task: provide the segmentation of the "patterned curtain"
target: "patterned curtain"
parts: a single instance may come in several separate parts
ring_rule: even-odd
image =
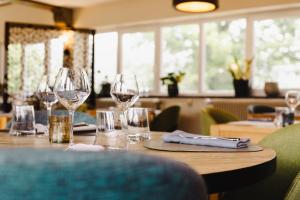
[[[69,30],[68,31],[56,29],[52,27],[47,28],[39,26],[35,27],[31,24],[29,28],[22,24],[19,26],[15,24],[13,26],[9,26],[8,35],[7,53],[6,56],[7,62],[8,88],[9,93],[27,92],[30,94],[36,91],[39,81],[43,74],[49,74],[53,79],[61,66],[68,65],[64,57],[64,53],[67,49],[70,53],[70,59],[69,59],[71,67],[82,67],[86,69],[90,77],[92,76],[92,66],[93,44],[93,33],[85,31]]]

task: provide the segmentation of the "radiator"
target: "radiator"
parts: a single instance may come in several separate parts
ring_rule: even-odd
[[[226,99],[212,98],[207,101],[209,105],[210,104],[214,107],[231,113],[236,115],[236,116],[240,117],[241,120],[246,120],[247,118],[247,109],[249,105],[259,105],[278,106],[286,106],[284,100],[284,99],[236,99]]]

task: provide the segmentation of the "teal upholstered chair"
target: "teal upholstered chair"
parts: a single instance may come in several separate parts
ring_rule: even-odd
[[[240,120],[239,117],[236,116],[226,111],[219,109],[211,107],[209,107],[202,109],[200,112],[201,133],[202,134],[210,135],[210,126],[214,124],[218,124],[227,123],[232,121],[236,121]]]
[[[20,149],[1,149],[0,154],[0,199],[22,199],[26,200],[47,199],[64,199],[125,200],[151,200],[155,199],[162,200],[180,200],[184,199],[195,200],[206,200],[207,196],[204,182],[201,176],[184,164],[161,158],[144,155],[121,152],[108,152],[86,153],[46,150]]]
[[[239,189],[239,190],[229,192],[225,194],[224,199],[229,200],[241,200],[239,199],[248,200],[283,200],[288,190],[297,174],[300,170],[300,124],[296,124],[279,130],[263,139],[260,143],[260,145],[266,148],[271,148],[275,150],[277,154],[276,163],[276,172],[271,176],[261,181],[254,185]]]
[[[178,106],[170,106],[162,111],[160,114],[155,117],[154,118],[150,124],[150,130],[153,131],[158,131],[171,132],[177,129],[179,119],[180,107]]]

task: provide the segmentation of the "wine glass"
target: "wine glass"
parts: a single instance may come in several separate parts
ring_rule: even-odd
[[[132,106],[138,100],[139,96],[139,91],[137,82],[136,77],[135,75],[119,74],[117,74],[111,88],[110,95],[111,93],[112,98],[116,103],[119,109],[118,111],[119,113],[121,127],[126,130],[127,124],[125,112],[128,108]]]
[[[300,99],[299,91],[290,91],[286,92],[285,96],[285,100],[292,114],[293,113],[294,113],[296,108],[299,104],[299,97]]]
[[[126,111],[129,107],[131,107],[138,100],[139,96],[139,91],[136,76],[134,75],[117,74],[115,79],[112,85],[111,91],[111,95],[113,99],[118,105],[122,112]]]
[[[71,124],[72,124],[70,132],[70,143],[72,146],[73,142],[73,129],[74,113],[77,108],[86,100],[89,95],[91,91],[88,77],[84,69],[80,68],[68,68],[63,67],[59,71],[56,78],[54,88],[54,93],[60,103],[67,109],[68,109],[71,120]]]
[[[46,106],[47,112],[47,126],[49,131],[49,116],[51,115],[52,105],[54,105],[58,101],[55,95],[54,94],[53,89],[54,83],[51,84],[51,82],[48,75],[44,75],[39,83],[38,90],[37,88],[36,94],[40,101]]]

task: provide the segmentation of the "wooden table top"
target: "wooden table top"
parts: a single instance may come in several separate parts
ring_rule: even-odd
[[[142,143],[129,145],[129,151],[164,157],[170,159],[185,163],[203,176],[206,181],[210,193],[219,192],[234,188],[238,186],[250,184],[267,176],[273,173],[275,166],[276,152],[271,149],[264,149],[263,151],[255,152],[215,152],[211,153],[205,152],[174,152],[150,150],[144,147]],[[66,148],[68,144],[50,144],[47,137],[41,136],[11,136],[6,133],[0,133],[0,148],[38,148],[43,148],[62,149]],[[92,144],[96,136],[74,136],[74,143],[81,143]],[[160,137],[162,133],[152,132],[152,137]]]
[[[217,136],[228,137],[243,137],[250,138],[252,143],[257,143],[259,142],[265,137],[280,129],[282,127],[276,127],[276,126],[272,124],[274,123],[254,122],[241,121],[236,123],[220,124],[211,125],[210,130],[211,135]]]

